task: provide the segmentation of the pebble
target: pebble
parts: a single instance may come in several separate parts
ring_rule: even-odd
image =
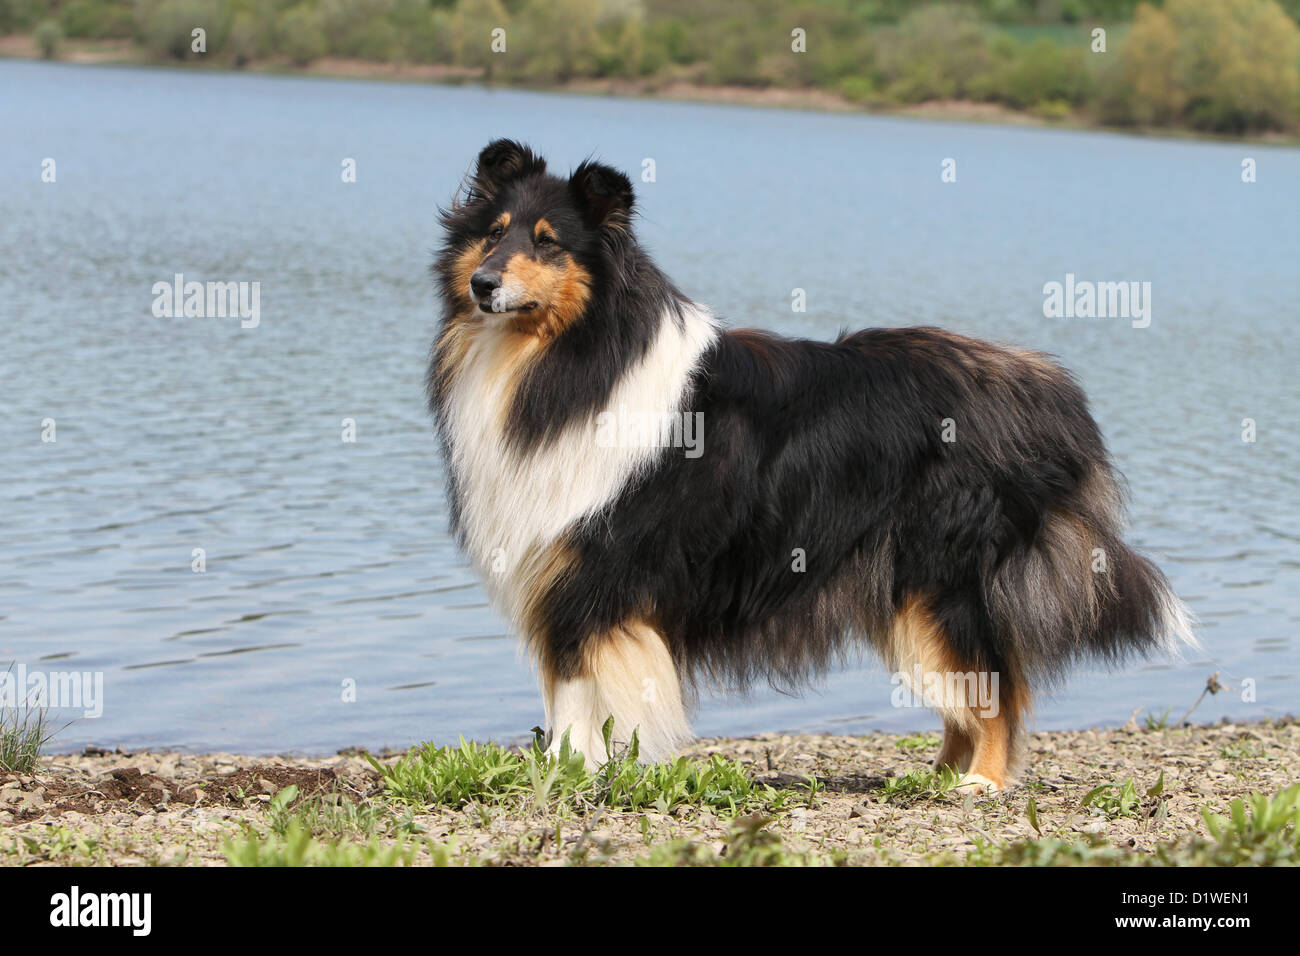
[[[33,791],[22,793],[19,800],[11,803],[11,805],[16,805],[17,809],[22,810],[28,810],[43,806],[46,802],[44,794],[46,789],[42,787]]]

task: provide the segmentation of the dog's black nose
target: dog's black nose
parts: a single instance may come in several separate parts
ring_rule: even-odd
[[[497,272],[478,270],[472,276],[470,282],[472,291],[478,299],[488,299],[494,291],[501,286],[501,275]]]

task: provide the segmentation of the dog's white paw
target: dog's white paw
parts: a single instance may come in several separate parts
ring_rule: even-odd
[[[976,796],[995,793],[1001,789],[999,785],[991,779],[977,773],[964,773],[957,784],[955,789],[964,794],[968,793]]]

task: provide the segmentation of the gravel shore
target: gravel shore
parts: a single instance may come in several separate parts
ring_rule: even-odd
[[[1159,845],[1205,833],[1202,807],[1223,812],[1232,799],[1255,791],[1272,794],[1300,779],[1300,721],[1290,718],[1266,723],[1204,725],[1173,729],[1128,728],[1034,733],[1028,738],[1029,764],[1019,786],[989,797],[901,792],[890,783],[930,767],[939,740],[935,735],[780,735],[698,741],[686,754],[740,759],[755,778],[778,787],[805,788],[810,775],[820,783],[812,799],[776,813],[763,824],[791,853],[834,854],[839,862],[865,865],[959,863],[982,844],[1032,839],[1042,833],[1069,839],[1083,837],[1142,854]],[[318,758],[89,750],[81,754],[46,757],[36,774],[0,774],[0,865],[88,863],[120,865],[226,865],[228,841],[265,831],[272,795],[293,784],[300,798],[327,794],[329,800],[360,807],[373,805],[425,842],[451,846],[468,862],[531,865],[632,862],[656,847],[682,841],[722,851],[735,823],[700,807],[678,807],[668,813],[601,810],[558,817],[478,805],[413,811],[386,800],[383,779],[358,751]],[[1118,815],[1080,802],[1099,785],[1112,784],[1117,794],[1126,780],[1132,780],[1138,803]],[[422,850],[413,862],[427,862],[435,856]],[[388,830],[367,833],[382,842]],[[385,763],[397,754],[375,755]]]

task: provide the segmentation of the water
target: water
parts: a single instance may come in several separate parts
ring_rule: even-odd
[[[1205,653],[1110,674],[1082,671],[1036,710],[1041,729],[1123,722],[1137,706],[1181,716],[1215,669],[1229,685],[1255,680],[1255,700],[1230,691],[1203,704],[1198,716],[1255,718],[1296,709],[1300,571],[1297,303],[1300,299],[1300,150],[699,105],[326,80],[0,62],[0,281],[5,329],[0,365],[0,656],[34,669],[104,672],[104,715],[75,721],[58,740],[67,749],[86,744],[315,752],[466,737],[514,739],[542,720],[539,695],[513,638],[447,537],[441,471],[420,385],[436,312],[427,268],[436,239],[434,212],[488,138],[524,138],[566,170],[591,152],[634,173],[653,157],[657,181],[641,185],[642,236],[680,286],[736,323],[824,338],[844,327],[927,323],[1055,351],[1080,377],[1133,492],[1133,542],[1154,554],[1200,618]],[[868,662],[795,699],[767,691],[702,701],[700,732],[916,730],[937,725],[925,711],[890,707],[888,675]],[[261,282],[261,325],[241,330],[238,319],[155,319],[152,286],[173,277]],[[1152,282],[1152,321],[1043,318],[1043,284],[1078,278]],[[1257,159],[1258,183],[1240,182],[1242,157]],[[957,183],[940,183],[940,162],[957,159]],[[791,312],[793,288],[807,289],[807,313]],[[357,183],[341,182],[343,159],[356,159]],[[1242,442],[1242,419],[1256,419],[1258,441]],[[342,419],[356,420],[357,442],[341,442]],[[41,183],[43,158],[55,159],[57,182]],[[206,549],[206,573],[191,571],[193,549]],[[55,419],[57,442],[40,441],[45,418]]]

